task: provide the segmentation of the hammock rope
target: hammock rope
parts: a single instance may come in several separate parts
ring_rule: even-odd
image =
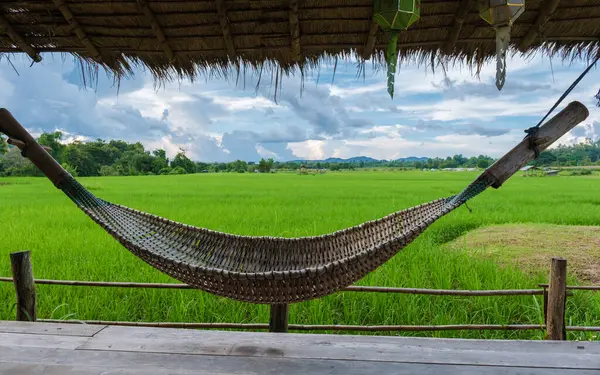
[[[9,142],[18,146],[29,159],[88,216],[132,253],[153,267],[184,283],[217,295],[241,301],[256,303],[293,303],[325,296],[353,284],[386,262],[414,240],[434,222],[483,192],[490,186],[497,188],[536,155],[525,139],[485,171],[459,194],[393,213],[382,218],[325,235],[294,238],[234,235],[183,224],[100,199],[90,192],[56,162],[14,118],[6,109],[0,109],[0,131],[9,136]],[[535,145],[543,150],[587,117],[589,113],[583,103],[573,102],[540,129]]]
[[[562,102],[572,91],[579,83],[589,72],[596,64],[600,59],[600,54],[598,54],[587,67],[575,80],[563,93],[538,123],[538,124],[532,127],[525,130],[526,135],[525,138],[529,139],[529,143],[530,147],[534,150],[535,154],[535,158],[539,157],[540,153],[539,149],[535,141],[539,132],[539,129],[542,124],[547,118]],[[599,90],[597,97],[599,101],[599,107],[600,105],[600,92]]]

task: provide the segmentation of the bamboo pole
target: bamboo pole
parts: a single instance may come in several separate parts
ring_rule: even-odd
[[[546,339],[551,340],[566,340],[565,319],[566,287],[567,262],[565,258],[554,257],[551,264],[548,298],[547,317],[546,325],[547,323]]]
[[[340,290],[340,292],[387,293],[425,295],[454,296],[479,296],[483,297],[494,296],[543,295],[543,289],[487,290],[464,290],[442,289],[408,288],[385,287],[375,286],[349,286]],[[106,282],[94,281],[60,280],[35,279],[34,283],[42,285],[88,286],[93,287],[112,287],[135,288],[166,289],[197,289],[186,284],[174,283],[147,283],[125,282]],[[0,277],[0,282],[11,282],[12,278]]]
[[[35,284],[34,282],[30,255],[30,251],[22,251],[20,252],[15,252],[10,254],[10,257],[17,302],[16,307],[16,321],[37,321],[36,295]]]
[[[287,328],[291,331],[346,331],[375,332],[430,331],[474,330],[543,330],[546,326],[537,324],[509,324],[505,325],[485,324],[428,325],[371,325],[367,326],[355,325],[311,325],[289,324]],[[137,322],[115,321],[91,320],[68,320],[40,319],[39,322],[52,323],[108,325],[121,326],[134,326],[164,328],[209,329],[231,329],[254,330],[270,330],[269,324],[261,323],[197,323],[175,322]],[[569,327],[569,330],[584,330],[589,331],[600,330],[600,327]]]
[[[537,132],[533,140],[539,152],[543,151],[584,120],[589,116],[589,112],[585,105],[577,101],[573,101],[557,114],[537,129]],[[536,153],[530,143],[530,139],[527,137],[482,173],[482,177],[485,176],[493,181],[492,187],[498,188],[521,168],[530,161],[536,158]]]
[[[568,286],[567,284],[566,289],[569,290],[573,290],[592,291],[600,291],[600,286],[595,285],[593,286],[581,285],[580,287],[579,285],[575,286]],[[539,284],[537,285],[543,288],[547,288],[550,284]]]

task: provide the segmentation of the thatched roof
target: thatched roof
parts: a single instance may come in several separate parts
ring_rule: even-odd
[[[219,73],[243,63],[261,69],[263,65],[281,67],[285,72],[295,66],[312,68],[324,59],[340,57],[363,57],[378,64],[382,63],[388,36],[372,21],[373,0],[204,0],[197,1],[169,0],[40,0],[15,1],[0,0],[0,54],[24,52],[36,60],[41,52],[68,52],[88,63],[100,64],[119,76],[130,71],[133,65],[143,64],[158,78],[194,77],[213,68]],[[476,0],[422,0],[421,19],[400,35],[398,48],[401,57],[427,61],[446,57],[476,65],[495,55],[495,31],[478,16]],[[513,27],[511,44],[517,52],[529,53],[539,51],[564,57],[574,52],[585,58],[597,53],[600,34],[600,0],[526,0],[526,10]]]

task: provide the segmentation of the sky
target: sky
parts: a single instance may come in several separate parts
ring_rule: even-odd
[[[276,100],[270,75],[263,76],[257,89],[257,75],[249,73],[237,80],[214,77],[172,82],[157,86],[150,74],[140,69],[135,71],[135,77],[122,80],[118,89],[105,73],[100,72],[98,83],[84,86],[80,67],[72,58],[56,54],[44,54],[42,63],[34,64],[23,54],[0,59],[0,107],[6,107],[34,135],[59,130],[65,134],[65,140],[116,139],[142,143],[149,150],[163,148],[171,158],[182,149],[194,160],[207,162],[240,160],[252,161],[272,157],[277,160],[344,158],[363,156],[389,160],[405,157],[443,157],[461,154],[468,157],[483,154],[498,158],[523,138],[525,129],[537,124],[563,92],[586,67],[586,61],[571,63],[545,57],[509,58],[506,83],[501,92],[495,86],[495,63],[484,65],[478,77],[466,66],[458,66],[434,67],[409,63],[400,66],[393,100],[387,93],[385,71],[372,69],[368,61],[364,75],[358,75],[357,62],[339,62],[334,72],[334,65],[325,65],[302,80],[299,74],[283,78]],[[562,138],[558,143],[569,144],[600,138],[600,110],[594,97],[600,88],[600,63],[564,101],[554,114],[575,99],[584,103],[590,111],[588,119]]]

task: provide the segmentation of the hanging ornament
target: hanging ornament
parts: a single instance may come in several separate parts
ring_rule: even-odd
[[[397,60],[397,44],[399,31],[405,30],[420,18],[420,6],[421,0],[375,0],[374,5],[374,18],[377,23],[384,31],[388,33],[388,43],[386,52],[387,74],[387,82],[388,92],[393,99],[394,91],[394,84]]]
[[[525,0],[479,0],[479,15],[494,28],[496,32],[496,48],[497,60],[496,83],[497,88],[501,90],[505,82],[506,76],[506,54],[509,47],[511,27],[513,23],[525,10]]]

